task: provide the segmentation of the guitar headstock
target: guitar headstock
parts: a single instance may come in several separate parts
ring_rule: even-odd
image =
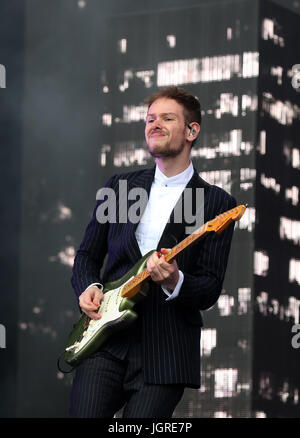
[[[208,222],[204,225],[206,229],[206,231],[214,231],[217,233],[221,233],[228,225],[234,221],[238,221],[243,215],[248,205],[244,205],[240,205],[219,215],[214,219]]]

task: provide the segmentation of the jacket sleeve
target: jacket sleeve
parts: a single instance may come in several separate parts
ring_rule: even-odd
[[[107,251],[107,240],[109,225],[109,220],[105,223],[100,223],[97,218],[97,213],[99,206],[105,201],[103,200],[98,201],[94,210],[92,218],[85,231],[84,237],[78,250],[75,257],[73,267],[71,282],[77,296],[79,297],[86,288],[93,283],[102,283],[100,277],[100,273]],[[113,184],[114,175],[108,181],[105,186],[106,188],[110,188]]]
[[[201,241],[195,247],[196,260],[192,274],[188,272],[183,272],[184,276],[184,280],[179,293],[177,297],[169,302],[190,309],[206,310],[215,304],[221,293],[227,265],[234,227],[234,221],[220,234],[211,232]],[[237,201],[231,196],[226,193],[226,196],[218,206],[211,218],[207,220],[214,219],[215,216],[235,207]]]

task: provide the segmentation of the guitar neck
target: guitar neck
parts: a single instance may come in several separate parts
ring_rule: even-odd
[[[219,234],[233,221],[238,221],[243,215],[247,207],[247,203],[246,205],[240,205],[219,215],[214,219],[209,221],[203,225],[170,250],[164,257],[167,262],[171,262],[180,253],[200,238],[213,231]],[[124,286],[121,293],[122,297],[130,297],[134,295],[138,292],[141,285],[151,277],[146,268],[138,274]]]
[[[165,261],[170,262],[173,260],[183,251],[189,246],[201,237],[203,237],[211,231],[208,230],[203,226],[198,229],[192,234],[187,237],[174,247],[165,255]],[[145,281],[149,280],[150,276],[149,272],[145,269],[138,274],[129,282],[123,287],[122,294],[123,297],[126,297],[127,293],[133,289],[138,287],[142,285]]]

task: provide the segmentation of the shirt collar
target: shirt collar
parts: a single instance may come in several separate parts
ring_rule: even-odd
[[[194,172],[193,166],[191,161],[190,163],[187,169],[186,169],[182,172],[174,176],[170,177],[168,177],[162,173],[157,165],[156,166],[154,178],[154,182],[164,186],[173,187],[185,185],[189,182],[192,177]]]

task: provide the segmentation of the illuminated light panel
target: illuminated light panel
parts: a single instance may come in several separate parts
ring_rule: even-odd
[[[294,404],[297,405],[299,401],[299,391],[296,387],[296,389],[294,389]]]
[[[282,240],[289,240],[293,242],[295,243],[293,244],[299,245],[300,243],[300,221],[294,220],[284,217],[280,217],[280,225],[279,232],[281,241]]]
[[[210,356],[211,354],[212,349],[216,347],[216,329],[203,329],[201,332],[201,341],[200,345],[201,351],[201,357],[204,356]]]
[[[256,174],[256,169],[242,168],[240,170],[240,186],[241,190],[247,190],[253,187],[253,181],[255,180]]]
[[[243,96],[242,94],[242,102],[241,107],[242,105],[242,115],[245,116],[247,110],[254,111],[258,110],[257,109],[258,103],[257,95],[254,95],[252,96],[244,94]]]
[[[222,294],[219,298],[218,302],[217,303],[219,311],[221,316],[227,316],[232,314],[232,309],[234,306],[234,298],[235,297],[224,294]]]
[[[133,141],[129,141],[127,142],[118,142],[115,147],[116,151],[114,154],[113,162],[114,166],[119,167],[123,166],[130,167],[134,164],[139,165],[146,165],[149,158],[149,154],[147,150],[141,147],[141,145]]]
[[[236,395],[236,388],[238,373],[237,369],[230,368],[228,369],[216,369],[214,373],[215,379],[214,396],[217,398],[225,398],[232,397]]]
[[[238,300],[239,304],[238,311],[238,315],[246,314],[248,311],[248,304],[251,300],[251,288],[238,288]]]
[[[112,114],[107,113],[102,115],[102,124],[105,126],[111,126],[112,124]]]
[[[273,315],[279,315],[280,313],[280,308],[279,301],[275,299],[272,299],[271,302],[271,308],[270,313],[273,313]]]
[[[234,77],[258,77],[259,64],[258,60],[259,56],[258,52],[245,52],[242,56],[238,55],[229,55],[210,57],[186,59],[177,60],[158,63],[157,70],[157,86],[179,85],[192,83],[209,82],[229,80]]]
[[[283,47],[285,46],[285,42],[283,37],[276,34],[275,31],[275,27],[276,23],[273,19],[265,18],[262,23],[262,38],[265,40],[269,40],[269,39],[273,41],[275,45],[280,45],[278,46]]]
[[[291,296],[290,298],[289,296],[289,303],[287,308],[285,308],[285,315],[288,321],[291,318],[293,318],[296,325],[297,324],[299,323],[299,312],[300,300],[295,297]]]
[[[100,166],[105,167],[107,162],[107,152],[108,154],[111,150],[111,146],[106,144],[105,144],[101,146],[101,150],[99,156],[99,162]]]
[[[271,189],[276,193],[280,193],[280,184],[276,183],[276,182],[275,178],[269,177],[270,178],[266,177],[262,172],[261,176],[260,181],[262,185],[266,188]]]
[[[289,385],[288,381],[284,381],[283,383],[280,391],[278,391],[278,395],[280,399],[283,403],[285,403],[287,402],[290,395],[289,386]]]
[[[259,64],[258,60],[259,56],[258,52],[247,52],[243,53],[243,72],[242,74],[243,78],[247,78],[256,77],[259,75]]]
[[[123,108],[123,122],[128,123],[141,121],[145,121],[146,116],[147,114],[148,107],[147,105],[133,106],[129,106],[125,105]]]
[[[256,169],[245,168],[241,168],[240,171],[240,181],[255,180],[256,174]]]
[[[273,76],[277,77],[277,83],[278,85],[282,85],[282,78],[283,68],[280,66],[272,66],[270,72],[271,76]]]
[[[40,217],[41,221],[47,221],[51,220],[55,223],[60,223],[64,221],[68,220],[72,218],[72,210],[61,202],[58,202],[55,207],[54,211],[42,213],[41,212]]]
[[[254,414],[254,418],[267,418],[267,416],[265,412],[261,411],[255,411]]]
[[[151,70],[147,71],[137,71],[135,74],[136,77],[144,82],[144,83],[147,89],[153,86],[153,82],[152,79],[155,73],[154,70]]]
[[[133,69],[129,69],[131,70],[125,70],[123,76],[123,81],[119,86],[119,90],[122,92],[129,88],[130,83],[135,77],[143,81],[146,88],[153,86],[153,78],[155,74],[154,70],[150,70],[138,71],[134,72]]]
[[[226,113],[231,114],[236,117],[237,115],[238,117],[239,109],[238,100],[238,96],[234,95],[231,93],[221,93],[220,98],[220,111],[221,115]]]
[[[84,0],[78,0],[78,1],[77,3],[79,8],[81,9],[85,8],[86,4],[86,1]]]
[[[267,316],[268,312],[268,293],[264,291],[263,291],[257,296],[256,300],[258,304],[259,312],[265,316]]]
[[[58,217],[57,217],[59,221],[62,221],[67,220],[72,218],[72,213],[71,209],[66,206],[60,202],[58,205]]]
[[[231,418],[233,417],[226,412],[222,411],[217,411],[215,412],[214,413],[214,418]]]
[[[289,280],[291,283],[296,282],[300,285],[300,260],[294,259],[290,259],[289,264]]]
[[[262,25],[262,37],[265,41],[266,40],[273,38],[274,34],[274,21],[270,19],[264,19]]]
[[[261,155],[265,155],[266,153],[266,132],[267,131],[263,130],[261,131],[260,132],[260,137],[259,144],[257,148],[257,149]]]
[[[251,388],[251,387],[250,383],[239,383],[241,384],[237,384],[237,393],[245,392],[249,392]]]
[[[255,217],[256,213],[255,208],[251,207],[248,207],[245,211],[244,215],[242,217],[236,224],[237,227],[242,230],[244,229],[250,232],[254,229],[255,223]]]
[[[299,202],[299,188],[295,186],[290,187],[292,188],[286,188],[285,193],[285,199],[289,201],[291,201],[292,205],[296,206]]]
[[[193,147],[191,151],[191,158],[198,158],[213,159],[219,157],[227,157],[234,156],[249,155],[253,148],[254,147],[252,142],[242,141],[242,130],[232,130],[222,135],[219,144],[214,146],[211,146],[215,140],[213,136],[207,136],[207,145],[203,145],[201,148]]]
[[[259,391],[258,391],[260,396],[265,399],[270,400],[273,398],[273,392],[274,382],[273,382],[270,374],[268,373],[261,373],[261,375],[259,381]]]
[[[133,79],[134,75],[133,71],[131,70],[126,70],[124,73],[124,78],[123,83],[119,85],[119,90],[122,92],[129,88],[129,81]]]
[[[255,251],[254,254],[254,274],[260,276],[267,276],[269,267],[269,258],[266,251]]]
[[[74,263],[75,253],[75,249],[73,246],[69,246],[67,247],[66,247],[55,256],[51,256],[47,259],[51,262],[59,262],[64,265],[66,265],[70,267],[72,267]]]
[[[283,144],[283,154],[285,158],[286,162],[287,165],[291,165],[293,160],[293,146],[291,142],[286,140]]]
[[[278,299],[273,299],[269,300],[269,294],[263,290],[256,298],[256,301],[258,305],[258,309],[261,314],[266,317],[270,315],[278,317],[280,320],[284,320],[290,322],[292,317],[295,324],[299,324],[299,314],[300,300],[295,297],[289,297],[287,306],[285,306],[279,303]]]
[[[126,39],[122,39],[118,41],[118,48],[120,53],[126,53],[127,49],[127,41]]]
[[[245,182],[240,184],[240,189],[244,191],[246,191],[252,188],[253,187],[253,183],[251,182]]]
[[[294,118],[300,120],[300,108],[299,106],[288,101],[283,102],[274,98],[270,93],[265,92],[262,96],[262,108],[265,112],[269,114],[271,118],[275,119],[279,123],[283,125],[293,125]]]
[[[174,48],[176,45],[176,36],[174,35],[167,35],[166,39],[168,44],[170,48]]]
[[[231,186],[232,182],[231,175],[231,171],[229,170],[217,170],[213,171],[201,172],[199,174],[201,178],[202,178],[209,183],[217,186],[222,188],[226,191],[230,193],[231,191]]]
[[[241,155],[241,151],[245,151],[247,155],[253,147],[250,143],[251,142],[243,142],[242,139],[242,130],[232,130],[229,134],[229,141],[220,142],[219,145],[220,155],[223,156],[227,156],[231,155],[235,156],[239,156]]]
[[[292,167],[296,169],[300,169],[300,153],[299,149],[293,148],[292,151],[292,155],[291,159],[292,163]]]
[[[227,40],[232,40],[232,28],[228,27],[227,30],[226,34],[227,32]]]

